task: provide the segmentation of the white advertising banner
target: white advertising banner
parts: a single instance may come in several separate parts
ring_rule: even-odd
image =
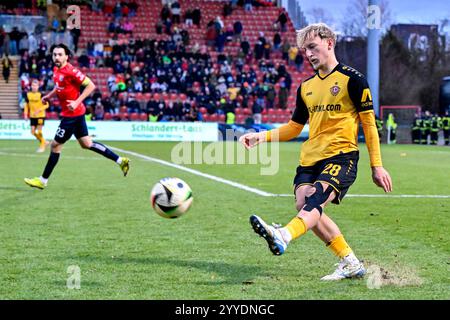
[[[122,141],[203,141],[207,142],[218,141],[218,123],[183,122],[138,122],[88,121],[87,124],[89,134],[99,140]],[[30,122],[27,120],[0,120],[0,139],[23,140],[33,140],[36,138],[30,134]],[[46,139],[53,139],[60,121],[54,120],[46,120],[43,130],[43,134]]]

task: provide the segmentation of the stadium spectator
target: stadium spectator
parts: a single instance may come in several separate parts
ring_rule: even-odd
[[[97,100],[95,104],[94,115],[95,120],[103,120],[104,118],[104,114],[105,112],[104,107],[100,98],[99,100]]]
[[[238,20],[234,22],[233,27],[233,34],[234,32],[233,39],[235,41],[241,41],[242,39],[243,26],[241,21]]]
[[[10,82],[9,81],[10,73],[10,69],[13,68],[13,65],[11,60],[7,54],[6,53],[3,57],[2,62],[1,61],[3,70],[2,71],[3,77],[6,83]]]
[[[29,38],[27,34],[26,34],[20,39],[19,44],[19,55],[23,55],[23,54],[25,51],[29,51]]]
[[[286,109],[287,108],[287,104],[288,96],[289,92],[286,85],[286,81],[284,80],[282,80],[280,84],[280,87],[278,95],[279,101],[278,99],[279,103],[278,107],[282,109]]]
[[[284,38],[281,48],[282,55],[282,59],[286,61],[288,64],[289,60],[289,51],[291,47],[290,42],[289,44],[288,38]]]
[[[193,23],[198,27],[200,27],[200,25],[202,17],[201,11],[199,7],[196,7],[193,12],[192,15]]]
[[[21,34],[17,27],[13,27],[13,29],[9,34],[9,48],[10,52],[9,53],[14,56],[15,55],[17,55],[19,51],[18,45],[22,35]]]
[[[167,19],[171,18],[171,11],[169,7],[169,5],[165,4],[167,5],[164,5],[160,13],[160,17],[162,21],[166,21]]]
[[[5,33],[3,29],[4,28],[0,26],[0,56],[4,55],[3,54],[4,48],[5,37]]]
[[[181,20],[181,7],[178,1],[174,1],[171,5],[171,9],[172,21],[174,24],[179,24]]]
[[[253,11],[253,0],[244,0],[244,9],[246,12],[250,12]]]
[[[281,42],[282,42],[280,34],[277,31],[274,35],[273,40],[273,46],[274,50],[279,50],[281,47]]]
[[[287,30],[287,25],[288,19],[284,11],[282,11],[278,17],[277,22],[280,24],[281,32],[286,32]]]
[[[129,34],[132,35],[134,30],[134,24],[132,23],[130,19],[127,19],[125,23],[123,24],[122,29],[125,34]]]
[[[261,124],[262,114],[263,108],[257,100],[253,105],[252,108],[253,115],[253,119],[255,124]]]
[[[84,52],[79,56],[78,61],[80,67],[90,68],[89,67],[89,58],[86,51],[82,51]]]
[[[223,17],[225,18],[231,15],[233,11],[233,7],[232,6],[231,1],[227,2],[225,2],[223,8]]]
[[[297,71],[302,72],[303,70],[303,63],[304,59],[303,56],[301,52],[298,52],[294,61]]]
[[[193,12],[190,8],[185,11],[185,12],[184,18],[185,24],[188,28],[189,27],[193,25]]]

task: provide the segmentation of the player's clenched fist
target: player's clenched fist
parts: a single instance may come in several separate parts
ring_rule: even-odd
[[[245,134],[240,137],[239,142],[243,144],[247,149],[249,149],[261,143],[266,141],[266,133],[264,130],[263,132],[253,133],[249,133]]]

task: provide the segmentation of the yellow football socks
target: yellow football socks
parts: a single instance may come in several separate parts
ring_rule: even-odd
[[[42,131],[37,131],[35,135],[36,137],[40,142],[41,146],[44,146],[45,144],[45,139],[43,137]]]
[[[352,253],[352,250],[347,243],[342,234],[336,237],[327,244],[327,246],[334,254],[340,258],[343,258]]]
[[[288,223],[285,227],[289,232],[293,239],[299,238],[302,235],[306,233],[307,229],[306,225],[303,219],[296,216]]]

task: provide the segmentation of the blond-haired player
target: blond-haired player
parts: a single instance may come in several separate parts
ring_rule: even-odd
[[[40,143],[37,152],[44,152],[45,148],[48,143],[43,136],[42,129],[45,123],[46,113],[46,109],[50,106],[46,101],[45,105],[42,101],[42,96],[39,90],[39,82],[37,79],[33,79],[31,85],[31,91],[27,93],[25,99],[26,101],[24,109],[24,119],[30,119],[31,133]]]
[[[309,137],[301,147],[300,163],[294,180],[297,214],[284,228],[269,225],[261,218],[255,215],[250,216],[250,222],[254,230],[268,242],[269,248],[275,255],[282,255],[291,241],[312,230],[340,260],[337,268],[333,273],[322,278],[322,280],[337,280],[362,276],[366,273],[364,266],[353,252],[336,224],[325,214],[324,209],[331,201],[338,205],[356,178],[359,155],[357,141],[359,124],[362,124],[370,159],[373,182],[387,192],[392,191],[392,182],[389,174],[382,166],[380,147],[371,94],[365,77],[357,71],[338,62],[335,55],[336,35],[327,25],[322,23],[310,25],[297,33],[297,45],[304,53],[316,71],[315,75],[303,82],[298,89],[296,107],[291,120],[286,124],[277,129],[258,133],[248,133],[239,139],[248,149],[264,141],[288,141],[298,136],[309,119]]]

